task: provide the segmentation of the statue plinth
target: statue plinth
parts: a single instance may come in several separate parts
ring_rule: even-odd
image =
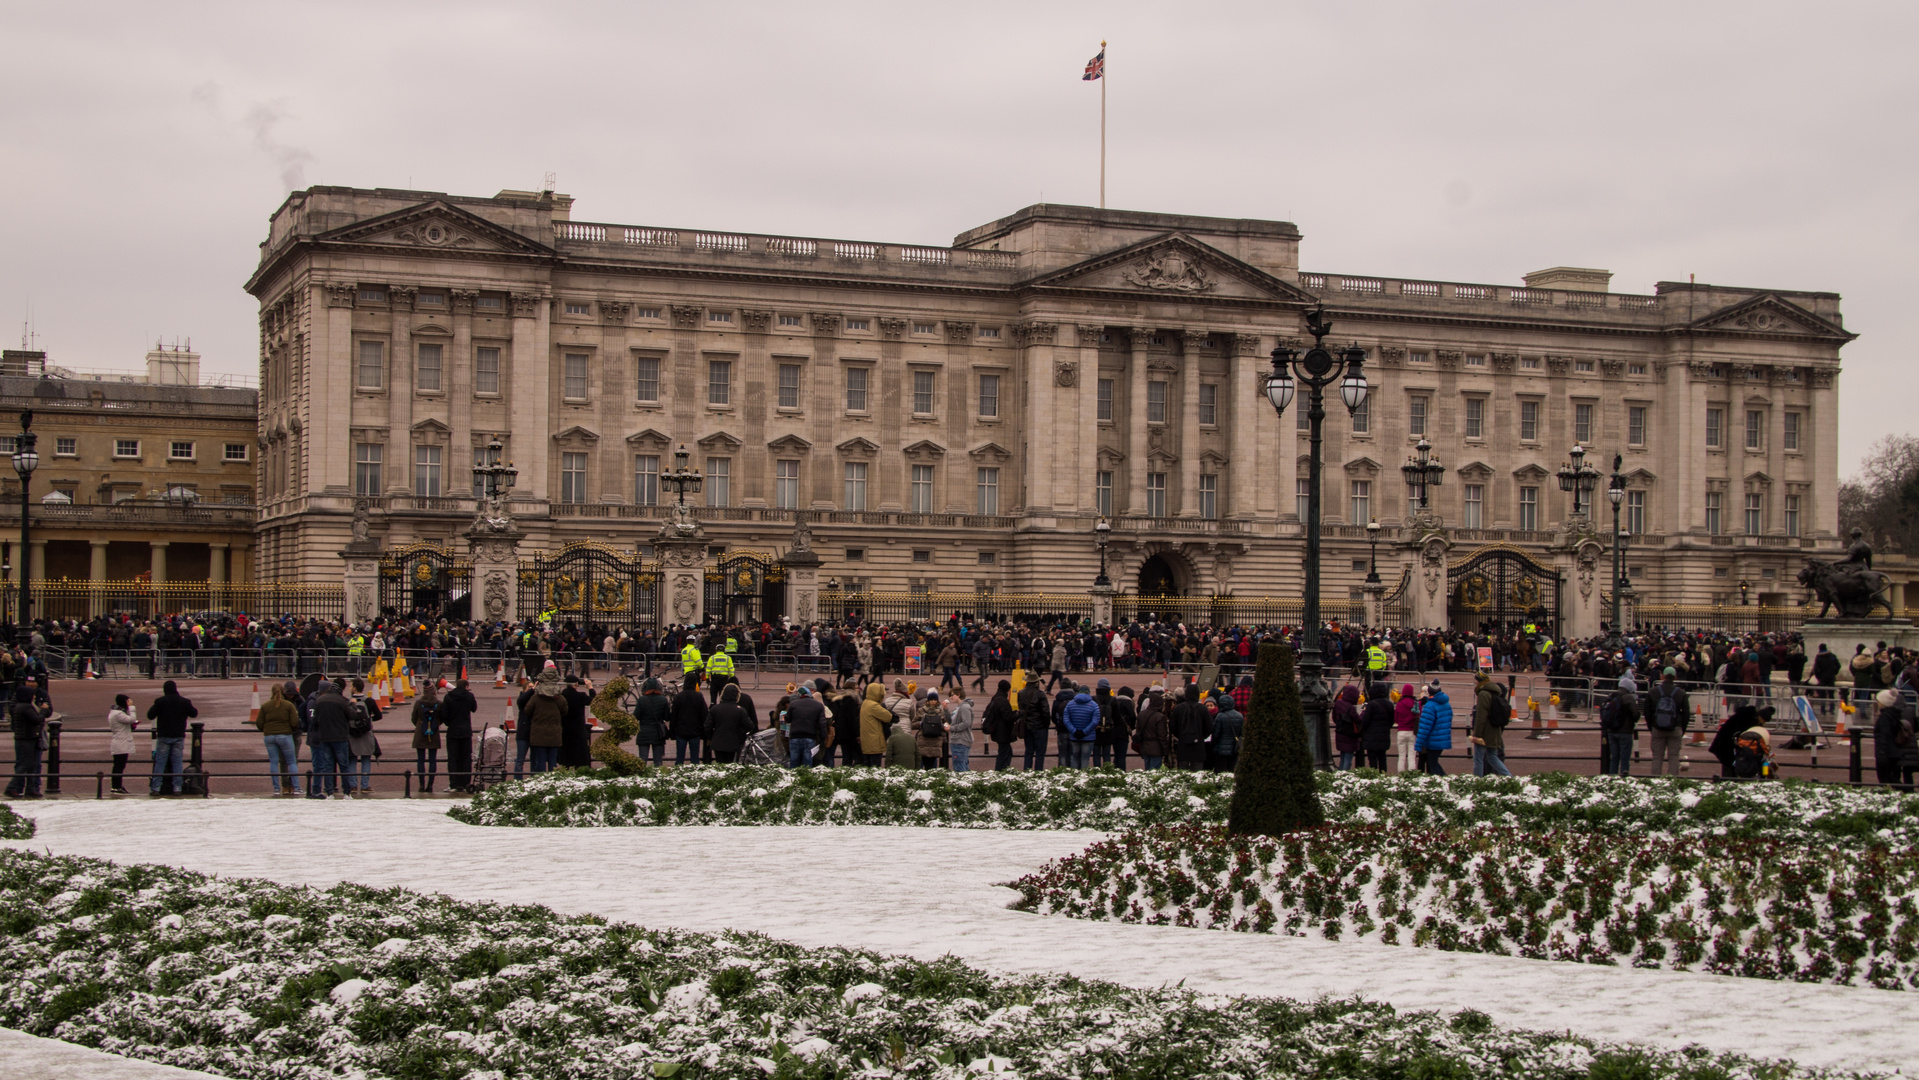
[[[1114,621],[1114,599],[1118,591],[1114,584],[1095,584],[1090,590],[1093,602],[1093,611],[1092,620],[1096,626],[1112,626]]]
[[[680,503],[662,528],[653,545],[660,561],[660,582],[657,600],[665,622],[682,625],[698,625],[704,622],[705,568],[708,538],[689,508]]]
[[[1803,637],[1808,657],[1815,655],[1819,644],[1824,644],[1840,659],[1841,669],[1837,680],[1842,684],[1851,684],[1850,662],[1858,646],[1863,644],[1868,653],[1874,652],[1881,641],[1889,648],[1899,646],[1909,649],[1919,649],[1919,628],[1910,619],[1882,618],[1872,619],[1850,618],[1813,618],[1801,623],[1797,629]]]

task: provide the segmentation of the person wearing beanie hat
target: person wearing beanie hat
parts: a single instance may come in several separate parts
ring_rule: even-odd
[[[1630,672],[1619,676],[1616,688],[1599,709],[1602,737],[1602,775],[1629,776],[1636,737],[1636,728],[1643,709],[1636,682]]]
[[[1017,737],[1017,716],[1011,700],[1011,682],[1002,678],[997,684],[994,695],[988,701],[979,725],[986,737],[996,744],[994,771],[1005,771],[1010,768],[1012,760],[1012,745]]]
[[[1676,683],[1676,668],[1668,666],[1663,669],[1659,683],[1645,694],[1641,709],[1649,730],[1651,749],[1651,775],[1678,775],[1683,743],[1691,717],[1691,704],[1687,691]]]

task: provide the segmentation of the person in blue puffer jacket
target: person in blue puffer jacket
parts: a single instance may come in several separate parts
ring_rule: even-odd
[[[1062,709],[1062,725],[1066,739],[1068,768],[1088,769],[1101,713],[1099,706],[1082,686]]]
[[[1415,743],[1415,749],[1420,770],[1434,775],[1446,775],[1439,759],[1444,750],[1451,748],[1451,733],[1453,714],[1449,699],[1437,678],[1430,683],[1428,697],[1421,711]]]

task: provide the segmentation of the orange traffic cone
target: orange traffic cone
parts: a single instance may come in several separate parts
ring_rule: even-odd
[[[466,666],[462,660],[459,671],[458,679],[465,682],[468,678]]]
[[[508,687],[505,675],[504,662],[502,661],[496,669],[494,688],[499,689]]]
[[[252,686],[251,698],[247,723],[252,724],[258,724],[261,707],[261,699],[257,681]]]
[[[85,671],[83,676],[83,680],[90,680],[97,679],[97,675],[94,673],[91,657],[87,657]]]
[[[1703,706],[1695,705],[1695,712],[1696,721],[1700,725],[1693,730],[1690,740],[1691,745],[1703,745],[1706,741],[1705,732],[1703,728]]]
[[[382,678],[378,684],[376,699],[378,706],[383,710],[390,708],[391,704],[389,689],[389,680]]]

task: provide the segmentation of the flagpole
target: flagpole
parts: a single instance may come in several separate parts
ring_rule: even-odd
[[[1104,209],[1106,205],[1106,97],[1107,75],[1102,62],[1100,84],[1101,82],[1100,169],[1100,208]],[[1101,49],[1102,57],[1107,45],[1106,41],[1102,40]]]

